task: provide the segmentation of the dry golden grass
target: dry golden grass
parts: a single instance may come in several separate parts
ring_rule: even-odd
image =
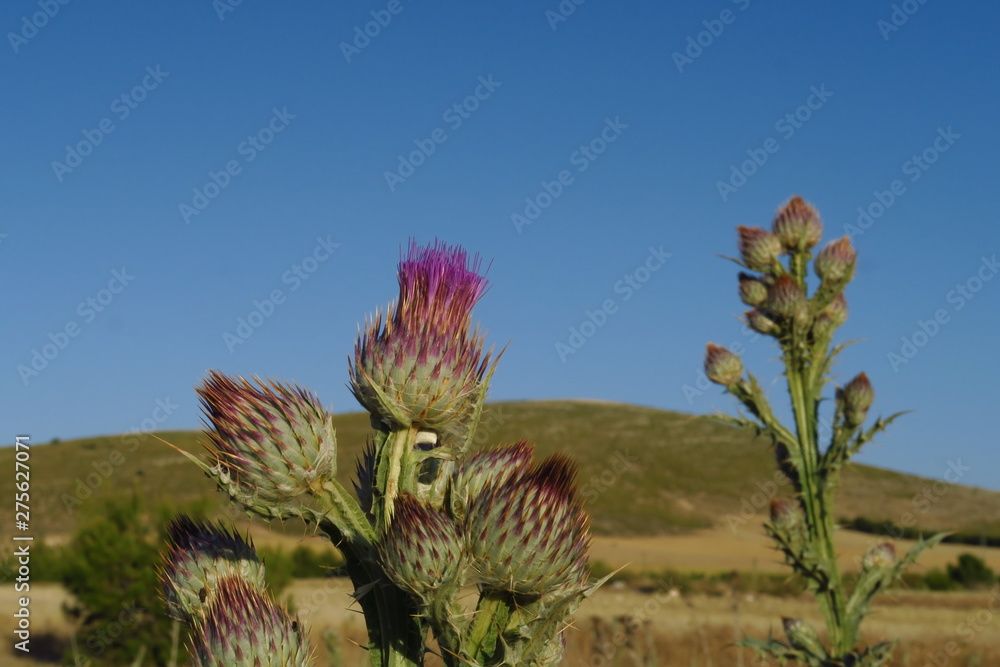
[[[566,666],[602,667],[613,664],[611,656],[617,652],[620,667],[642,664],[633,660],[653,648],[660,667],[689,666],[722,667],[759,665],[748,651],[738,651],[732,643],[745,633],[760,638],[772,632],[780,636],[780,617],[792,616],[820,624],[814,601],[807,596],[788,598],[746,595],[697,596],[683,597],[662,586],[644,594],[619,584],[602,589],[583,605],[568,633]],[[993,608],[1000,611],[1000,587],[987,592],[959,593],[893,592],[878,603],[867,627],[866,642],[895,638],[901,640],[892,667],[1000,665],[1000,619]],[[316,664],[330,664],[322,633],[334,630],[343,665],[365,665],[365,652],[355,644],[365,641],[363,618],[350,607],[349,583],[344,579],[298,580],[285,593],[309,627],[320,658]],[[57,585],[32,586],[32,627],[36,637],[48,632],[65,637],[70,631],[59,610],[67,594]],[[11,609],[17,596],[10,585],[0,588],[0,608]],[[0,657],[0,664],[48,665],[8,653]],[[637,630],[630,635],[623,632],[618,618],[630,616]],[[10,638],[11,618],[0,620],[0,632]],[[954,642],[955,656],[947,655],[948,642]],[[603,631],[599,642],[597,629]]]

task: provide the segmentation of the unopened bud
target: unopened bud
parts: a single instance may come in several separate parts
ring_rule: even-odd
[[[788,528],[798,524],[802,518],[802,513],[798,504],[790,500],[784,499],[773,499],[770,505],[770,520],[775,526]]]
[[[817,245],[821,238],[823,227],[818,214],[814,207],[805,202],[800,196],[794,196],[779,211],[772,225],[773,232],[780,240],[785,250],[789,252],[800,250],[808,250]]]
[[[739,235],[739,248],[743,261],[747,268],[757,271],[769,271],[779,257],[782,247],[778,237],[762,228],[739,226],[737,230]]]
[[[802,287],[790,276],[785,275],[778,278],[769,289],[766,304],[769,311],[783,318],[794,319],[800,317],[808,312],[806,297]]]
[[[837,390],[837,399],[843,406],[845,421],[849,427],[855,427],[864,422],[868,411],[874,400],[874,390],[866,374],[861,372],[845,386]]]
[[[814,268],[817,275],[823,282],[836,282],[850,278],[854,270],[857,256],[849,237],[845,236],[835,241],[832,241],[825,246],[816,257],[814,264]]]
[[[780,327],[771,319],[759,311],[755,310],[751,310],[744,313],[749,327],[759,333],[766,335],[775,335],[780,331]]]
[[[782,619],[784,631],[789,642],[795,648],[804,651],[812,657],[821,658],[825,658],[827,654],[820,641],[816,630],[809,624],[799,619],[784,617]]]
[[[741,358],[727,349],[710,342],[706,347],[705,368],[706,376],[713,382],[728,387],[732,385],[742,377],[743,371],[743,366]]]
[[[767,296],[767,288],[764,282],[754,276],[744,273],[739,273],[739,291],[741,300],[746,304],[750,306],[757,306],[764,302]]]
[[[896,564],[897,558],[894,545],[890,543],[882,543],[868,550],[863,557],[862,562],[863,568],[866,570],[887,568]]]

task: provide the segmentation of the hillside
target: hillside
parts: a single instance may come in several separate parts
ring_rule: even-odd
[[[627,536],[675,534],[713,526],[725,527],[742,516],[757,524],[765,517],[769,495],[775,491],[772,454],[766,441],[706,418],[629,405],[584,401],[489,403],[478,437],[480,445],[511,442],[523,437],[535,442],[541,455],[562,450],[579,462],[581,490],[592,514],[595,534]],[[212,515],[223,510],[222,497],[192,464],[151,435],[88,438],[50,444],[34,444],[31,451],[31,482],[32,532],[57,541],[71,533],[82,511],[97,506],[96,498],[138,490],[153,504],[178,508],[206,502]],[[937,484],[930,480],[857,464],[847,470],[837,508],[843,518],[862,516],[879,521],[898,521],[907,511],[913,514],[917,527],[1000,534],[1000,493],[962,486]],[[370,430],[366,413],[337,415],[339,479],[349,487],[357,457]],[[155,434],[187,451],[200,452],[200,432],[176,431]],[[0,475],[0,497],[13,498],[13,474]],[[0,469],[14,471],[12,448],[0,449]],[[0,522],[12,526],[13,504],[0,505]]]

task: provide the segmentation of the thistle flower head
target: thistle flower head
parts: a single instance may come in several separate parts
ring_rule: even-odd
[[[706,347],[706,353],[704,365],[705,373],[709,380],[723,386],[728,387],[737,382],[743,376],[743,366],[741,358],[725,348],[709,342]]]
[[[884,569],[894,566],[898,560],[894,545],[890,543],[882,543],[873,547],[866,552],[862,559],[863,570]]]
[[[458,505],[456,515],[463,516],[472,499],[479,495],[488,484],[499,485],[516,476],[521,476],[529,470],[534,452],[534,445],[524,439],[515,444],[477,451],[468,456],[456,473],[453,480],[452,492]]]
[[[439,243],[424,247],[411,242],[408,253],[398,266],[399,300],[389,308],[384,321],[380,315],[371,320],[357,342],[350,370],[352,392],[367,410],[394,428],[420,427],[439,431],[464,420],[484,397],[490,354],[483,351],[483,336],[476,330],[471,330],[471,310],[487,289],[487,281],[479,272],[481,261],[478,255],[470,259],[463,248]]]
[[[299,514],[302,495],[332,478],[336,472],[336,439],[331,415],[324,410],[315,396],[304,389],[277,383],[251,382],[241,378],[236,379],[214,371],[197,389],[205,415],[212,429],[208,431],[211,473],[236,501],[262,515],[282,518]]]
[[[798,503],[785,499],[773,499],[770,504],[769,514],[771,523],[780,528],[792,528],[802,523],[803,517],[801,510]]]
[[[186,622],[201,615],[207,607],[207,603],[215,594],[220,580],[229,577],[239,577],[250,587],[260,591],[265,589],[264,568],[251,544],[236,533],[216,525],[182,515],[175,518],[168,527],[168,545],[163,554],[164,562],[160,568],[160,576],[167,613],[174,619]]]
[[[575,468],[568,458],[555,454],[538,464],[525,474],[514,476],[499,484],[487,486],[472,502],[467,519],[467,546],[482,586],[491,590],[500,590],[525,595],[538,595],[558,588],[581,586],[588,576],[587,553],[589,542],[588,518],[577,495],[574,482]]]
[[[851,243],[850,237],[845,236],[837,240],[829,242],[814,259],[814,268],[817,276],[824,282],[837,282],[850,279],[854,272],[857,254]]]
[[[874,390],[867,375],[862,371],[845,386],[837,390],[836,395],[837,401],[843,405],[845,423],[850,427],[856,427],[863,423],[874,400]]]
[[[746,304],[750,306],[757,306],[763,303],[767,296],[767,286],[761,279],[746,273],[741,272],[739,275],[739,291],[741,300]]]
[[[764,335],[775,335],[780,332],[780,328],[778,324],[761,312],[757,310],[751,310],[744,313],[748,326],[755,331]]]
[[[807,203],[799,196],[794,196],[781,208],[773,222],[772,228],[773,232],[780,240],[786,252],[804,251],[812,248],[818,244],[822,236],[823,227],[819,215],[813,206]]]
[[[783,617],[782,621],[784,631],[789,642],[794,648],[804,651],[812,657],[819,658],[826,658],[828,654],[821,644],[818,634],[811,625],[799,619]]]
[[[787,275],[782,275],[769,287],[766,307],[769,312],[785,319],[796,319],[805,315],[808,311],[806,296],[801,286],[791,277]]]
[[[462,542],[454,522],[444,513],[423,505],[413,495],[403,494],[396,500],[394,520],[388,527],[379,547],[388,575],[396,585],[415,594],[425,601],[442,588],[447,588],[458,581],[464,567]]]
[[[190,657],[196,667],[217,667],[221,665],[252,665],[262,667],[304,666],[310,664],[310,648],[301,625],[266,594],[251,587],[239,577],[226,577],[219,581],[217,590],[205,613],[196,623],[192,634]]]
[[[739,248],[744,265],[751,270],[765,272],[769,271],[777,261],[782,249],[781,241],[777,236],[760,227],[752,227],[738,226],[737,230],[739,235]]]

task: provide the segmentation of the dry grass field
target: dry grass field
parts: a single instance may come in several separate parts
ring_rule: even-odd
[[[617,584],[600,591],[580,609],[573,627],[568,629],[566,667],[642,666],[654,664],[664,667],[717,667],[761,665],[748,651],[740,651],[732,645],[744,633],[763,638],[770,632],[780,635],[780,617],[791,616],[819,622],[814,602],[807,597],[777,598],[766,596],[679,596],[660,582],[652,582],[651,590],[641,592]],[[1000,589],[975,593],[898,592],[882,598],[869,622],[866,639],[872,642],[894,637],[901,641],[892,667],[990,666],[1000,664],[1000,618],[994,609],[1000,609]],[[322,659],[316,664],[365,666],[365,654],[356,644],[364,640],[364,626],[360,615],[349,607],[348,582],[342,579],[298,580],[285,592],[311,630],[313,643]],[[69,631],[59,609],[66,596],[61,587],[45,584],[32,588],[32,620],[36,640],[52,634],[64,640]],[[47,665],[55,664],[12,654],[9,642],[0,655],[0,664]],[[0,608],[11,609],[15,599],[11,586],[0,588]],[[11,638],[11,618],[0,620],[0,634]],[[324,634],[331,639],[340,657],[330,656]],[[622,616],[632,619],[623,626]],[[655,652],[655,662],[646,662]]]

